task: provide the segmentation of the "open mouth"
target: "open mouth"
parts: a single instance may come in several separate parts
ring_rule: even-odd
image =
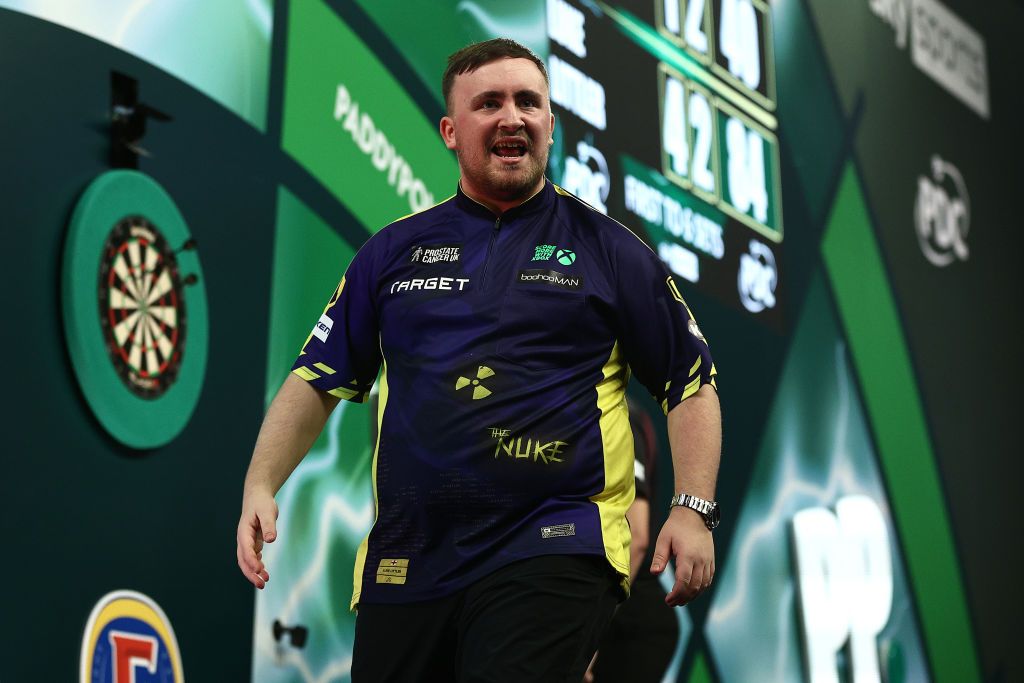
[[[525,141],[518,139],[505,139],[495,144],[491,149],[492,153],[503,158],[521,158],[526,154],[527,146]]]

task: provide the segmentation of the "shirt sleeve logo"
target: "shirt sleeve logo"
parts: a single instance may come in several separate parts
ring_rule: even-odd
[[[333,320],[325,314],[320,317],[313,329],[312,334],[322,342],[326,342],[329,335],[332,329],[333,324]]]

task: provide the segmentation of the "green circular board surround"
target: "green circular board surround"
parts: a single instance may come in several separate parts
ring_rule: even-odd
[[[153,449],[169,443],[185,428],[197,404],[204,380],[209,337],[206,295],[199,259],[194,249],[181,249],[192,238],[184,219],[169,195],[155,180],[137,171],[117,170],[101,174],[86,188],[73,213],[63,254],[62,300],[65,335],[74,371],[86,400],[99,422],[117,441],[136,449]]]

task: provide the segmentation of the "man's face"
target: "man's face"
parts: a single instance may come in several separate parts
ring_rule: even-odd
[[[450,113],[441,120],[440,129],[446,146],[455,151],[459,162],[463,191],[480,201],[492,204],[503,210],[530,197],[540,189],[551,143],[554,119],[550,109],[547,85],[541,72],[532,61],[521,58],[505,58],[483,65],[475,71],[456,76],[451,91]]]

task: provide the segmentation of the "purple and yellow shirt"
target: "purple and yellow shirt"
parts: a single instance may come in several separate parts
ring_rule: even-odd
[[[317,388],[348,400],[364,401],[379,373],[378,437],[372,466],[377,512],[374,524],[357,552],[352,603],[400,603],[444,597],[510,562],[544,554],[592,554],[604,556],[628,587],[630,533],[623,514],[634,497],[634,453],[624,390],[632,371],[667,411],[708,383],[714,384],[715,369],[707,344],[669,273],[654,253],[631,231],[549,182],[537,195],[499,217],[461,192],[437,206],[395,222],[371,237],[355,256],[294,365],[293,372]]]

